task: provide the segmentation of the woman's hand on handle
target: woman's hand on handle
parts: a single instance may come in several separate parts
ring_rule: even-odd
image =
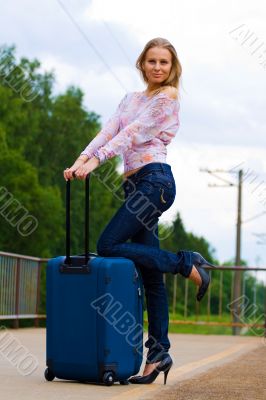
[[[74,178],[73,173],[80,167],[88,160],[88,157],[85,155],[81,155],[70,168],[66,168],[63,172],[64,177],[66,181],[70,179],[71,180]]]
[[[66,168],[63,173],[64,177],[66,181],[69,180],[70,180],[74,179],[73,174],[78,167],[75,168],[71,167],[72,168]]]
[[[87,175],[90,173],[99,166],[100,162],[98,158],[94,157],[82,165],[76,170],[75,171],[75,177],[78,179],[85,180]]]

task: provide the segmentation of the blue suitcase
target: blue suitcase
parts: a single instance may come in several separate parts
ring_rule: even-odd
[[[138,372],[142,363],[143,353],[143,287],[141,277],[133,261],[122,257],[101,257],[88,251],[89,175],[85,181],[85,255],[70,256],[70,180],[66,185],[66,256],[60,256],[49,260],[47,264],[46,286],[47,294],[46,306],[47,318],[46,345],[46,363],[45,378],[51,382],[55,377],[62,379],[103,383],[107,385],[111,385],[118,380],[122,384],[127,384],[127,379]]]

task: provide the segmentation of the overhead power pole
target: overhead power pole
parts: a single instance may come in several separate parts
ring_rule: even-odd
[[[239,169],[238,174],[238,194],[237,217],[237,221],[236,244],[236,253],[235,262],[236,266],[241,266],[241,227],[242,221],[241,217],[242,213],[242,183],[243,171]],[[234,276],[234,299],[233,318],[233,322],[240,322],[240,315],[241,311],[240,307],[241,299],[240,300],[241,294],[241,281],[242,275],[241,271],[235,271]],[[240,334],[240,327],[234,326],[233,329],[233,334],[235,335]]]
[[[202,172],[206,172],[226,183],[222,185],[212,184],[208,184],[209,187],[238,187],[237,206],[237,211],[236,234],[236,247],[235,262],[236,266],[241,266],[241,227],[242,221],[241,217],[242,207],[242,186],[243,170],[233,171],[228,171],[220,169],[212,170],[205,168],[206,169],[201,168],[200,171]],[[233,323],[240,323],[240,315],[241,311],[240,307],[241,299],[240,300],[241,292],[241,277],[242,279],[241,271],[234,271],[233,294]],[[217,175],[217,173],[238,173],[238,184],[233,183]],[[240,333],[240,327],[237,326],[233,326],[232,331],[233,335],[236,335]]]
[[[243,171],[239,169],[238,174],[238,197],[237,216],[237,226],[236,245],[236,265],[240,266],[241,260],[241,227],[242,219],[241,221],[242,203],[242,183]]]

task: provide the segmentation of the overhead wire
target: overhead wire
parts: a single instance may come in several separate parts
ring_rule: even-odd
[[[92,42],[87,36],[86,34],[81,28],[77,22],[68,10],[61,0],[56,0],[57,2],[76,28],[85,40],[93,50],[97,56],[102,62],[116,81],[125,92],[128,92],[127,88],[126,88],[122,82],[114,72],[102,55],[97,49]]]
[[[121,51],[125,57],[129,64],[132,69],[132,62],[129,57],[127,53],[124,49],[121,43],[120,42],[113,33],[112,30],[109,25],[106,21],[102,21],[106,28]]]

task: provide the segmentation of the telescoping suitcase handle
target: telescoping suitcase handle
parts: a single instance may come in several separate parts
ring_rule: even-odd
[[[83,259],[78,259],[81,261],[81,265],[74,266],[71,259],[70,254],[70,242],[71,244],[70,235],[71,226],[70,219],[70,197],[71,192],[70,187],[71,183],[70,179],[67,180],[66,185],[66,257],[64,263],[61,265],[60,270],[61,272],[70,273],[90,273],[90,269],[88,265],[87,265],[90,258],[89,255],[89,188],[90,174],[87,174],[85,181],[85,213],[84,218],[85,221],[84,226],[84,242],[85,256],[85,260],[83,263]],[[76,173],[73,173],[74,178]]]

